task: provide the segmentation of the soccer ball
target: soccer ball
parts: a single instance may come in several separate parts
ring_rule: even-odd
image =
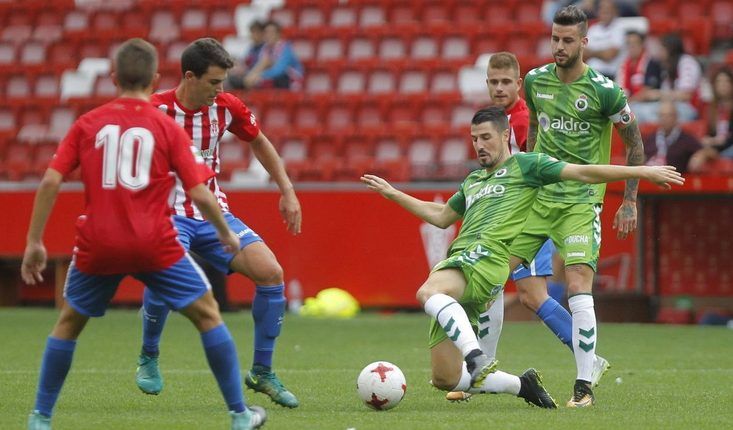
[[[404,375],[400,369],[395,365],[389,362],[383,361],[377,361],[366,366],[359,375],[357,381],[357,390],[360,397],[365,404],[369,407],[376,410],[386,410],[391,409],[398,405],[404,396],[406,391],[406,380]]]

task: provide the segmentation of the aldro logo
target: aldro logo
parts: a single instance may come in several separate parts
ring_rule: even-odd
[[[479,190],[476,194],[466,196],[466,211],[477,201],[484,197],[499,197],[503,196],[506,190],[505,186],[501,184],[489,184]]]
[[[568,134],[586,134],[590,133],[591,124],[586,121],[579,121],[572,117],[568,118],[561,116],[558,118],[552,118],[544,112],[540,112],[538,116],[538,121],[542,130],[546,132],[552,130]],[[587,106],[587,100],[586,103],[586,108]]]

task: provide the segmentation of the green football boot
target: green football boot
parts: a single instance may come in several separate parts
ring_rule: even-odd
[[[299,402],[295,395],[285,388],[277,376],[269,369],[263,366],[258,365],[254,365],[250,371],[245,375],[244,381],[247,387],[257,392],[263,393],[269,396],[273,402],[281,406],[292,408],[298,407]]]
[[[41,414],[39,411],[35,410],[29,415],[28,424],[28,430],[51,430],[51,418]]]
[[[163,390],[163,380],[159,371],[158,356],[154,357],[141,353],[138,360],[138,366],[136,372],[136,383],[140,390],[144,393],[152,395],[157,395]]]

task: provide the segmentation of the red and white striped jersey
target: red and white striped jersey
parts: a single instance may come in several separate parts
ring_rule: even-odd
[[[206,163],[217,175],[220,171],[219,143],[225,131],[230,131],[243,140],[249,142],[255,139],[260,132],[256,118],[246,105],[237,97],[228,93],[221,93],[216,97],[213,105],[203,107],[195,111],[185,108],[176,97],[175,88],[161,93],[154,94],[151,98],[151,103],[173,119],[181,126],[192,140],[194,146],[200,150],[200,154]],[[173,214],[203,221],[203,216],[185,192],[181,183],[178,180],[171,194],[169,203]],[[207,184],[209,188],[216,197],[222,211],[228,212],[229,208],[226,195],[220,187],[216,175]]]
[[[519,152],[525,152],[527,140],[529,123],[529,112],[526,104],[524,100],[519,98],[515,104],[511,109],[506,111],[509,118],[510,130],[510,153],[515,154]]]

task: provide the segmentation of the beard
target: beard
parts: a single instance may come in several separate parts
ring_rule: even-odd
[[[577,55],[572,56],[568,55],[566,61],[562,64],[558,62],[556,56],[555,59],[555,63],[557,67],[564,68],[571,68],[575,66],[579,60],[581,56],[581,52],[579,52],[575,54]]]

